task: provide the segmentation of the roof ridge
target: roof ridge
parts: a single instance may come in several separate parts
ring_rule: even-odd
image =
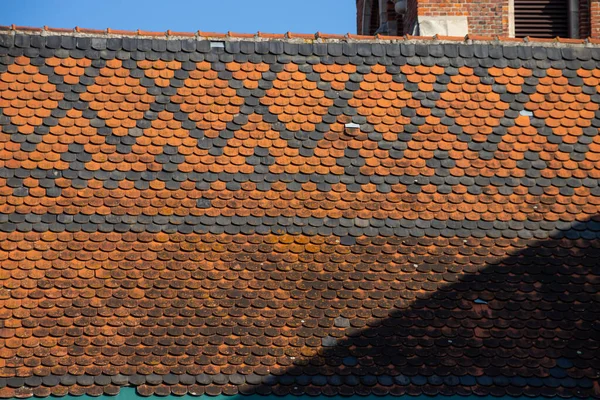
[[[514,38],[495,35],[491,36],[484,36],[468,34],[464,36],[444,36],[440,35],[428,36],[414,36],[410,35],[398,36],[390,36],[378,34],[373,36],[352,34],[329,34],[318,32],[312,34],[287,32],[282,34],[274,33],[267,33],[259,31],[255,33],[217,32],[205,32],[199,30],[195,32],[162,31],[128,30],[120,30],[109,28],[103,29],[94,29],[77,27],[71,28],[54,28],[46,26],[41,27],[18,26],[13,24],[9,26],[0,25],[0,31],[31,33],[38,33],[42,35],[46,33],[81,35],[103,35],[111,37],[127,37],[131,36],[144,37],[164,37],[164,39],[196,38],[209,39],[250,39],[259,40],[264,39],[268,40],[273,39],[290,40],[341,41],[388,42],[411,41],[429,41],[438,43],[449,42],[491,42],[501,44],[533,44],[545,46],[556,45],[600,45],[600,39],[596,38],[575,39],[558,37],[554,38],[536,38],[532,37]]]

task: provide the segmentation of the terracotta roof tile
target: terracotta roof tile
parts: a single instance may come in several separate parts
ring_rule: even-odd
[[[599,50],[593,41],[529,41],[470,36],[466,38],[368,37],[329,35],[148,32],[33,29],[10,27],[0,33],[0,397],[116,394],[122,386],[135,386],[139,394],[371,394],[599,397],[597,339],[600,179]],[[455,47],[497,46],[516,51],[517,57],[495,59],[457,56]],[[534,58],[530,49],[546,48]]]

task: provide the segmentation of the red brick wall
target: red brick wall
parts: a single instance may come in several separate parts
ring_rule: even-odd
[[[469,25],[469,33],[477,35],[495,35],[508,36],[508,0],[456,0],[452,1],[446,0],[418,0],[418,15],[421,16],[467,16]],[[411,3],[417,3],[416,0]]]
[[[468,15],[468,7],[470,0],[456,0],[452,1],[444,0],[418,0],[418,16],[464,16]]]
[[[468,16],[469,32],[475,35],[492,36],[490,35],[508,36],[508,0],[478,0],[470,1],[468,5]]]
[[[600,0],[590,0],[590,36],[594,38],[600,38]]]
[[[426,16],[443,16],[447,15],[456,16],[467,16],[469,21],[469,29],[470,33],[478,35],[508,35],[508,0],[408,0],[408,10],[403,19],[404,32],[398,34],[412,32],[412,28],[416,22],[417,15]],[[357,12],[357,32],[360,34],[372,34],[372,32],[362,32],[363,5],[366,0],[356,0]],[[372,13],[376,13],[377,0],[373,0],[372,5],[373,9]],[[393,15],[393,10],[389,14],[390,19]]]
[[[579,37],[584,38],[589,37],[590,33],[590,19],[589,0],[579,0]]]

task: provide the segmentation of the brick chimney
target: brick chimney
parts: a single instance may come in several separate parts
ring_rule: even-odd
[[[469,34],[486,36],[521,37],[561,37],[582,38],[589,37],[600,38],[600,0],[422,0],[357,0],[357,33],[371,36],[377,32],[390,35],[402,35],[406,34],[426,36],[440,35],[447,36],[462,36]]]

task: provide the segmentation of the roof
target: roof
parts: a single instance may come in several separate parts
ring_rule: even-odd
[[[438,38],[305,38],[181,35],[164,36],[12,29],[0,36],[0,397],[117,393],[122,386],[133,385],[140,394],[391,394],[600,397],[599,325],[600,169],[600,48],[590,40],[575,43]]]

